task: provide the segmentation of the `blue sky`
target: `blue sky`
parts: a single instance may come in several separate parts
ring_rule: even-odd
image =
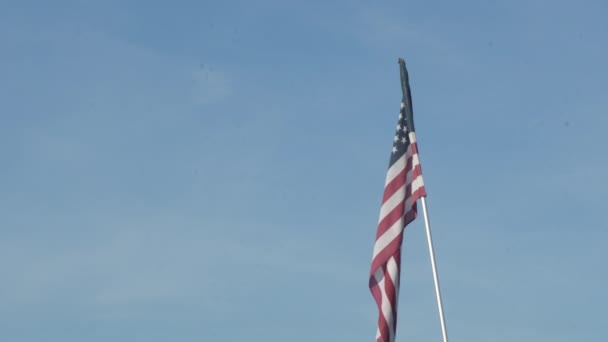
[[[0,337],[4,341],[312,341],[374,341],[376,309],[366,284],[382,190],[400,98],[397,58],[402,55],[408,61],[418,137],[439,266],[449,334],[452,341],[604,341],[607,272],[608,162],[604,133],[608,123],[606,90],[608,50],[608,4],[603,1],[409,1],[173,1],[5,1],[0,2]],[[441,340],[422,219],[406,229],[398,333],[398,341]]]

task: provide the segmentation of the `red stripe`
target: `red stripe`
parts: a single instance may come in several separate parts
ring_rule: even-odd
[[[408,146],[411,147],[413,155],[414,154],[418,154],[418,149],[417,142],[413,143],[412,143]]]
[[[393,256],[394,259],[397,265],[397,271],[396,278],[386,283],[385,287],[386,289],[387,295],[390,300],[392,308],[392,325],[393,333],[396,333],[397,317],[398,295],[398,288],[400,276],[400,266],[401,250],[399,249]]]
[[[426,197],[427,196],[426,191],[424,186],[423,186],[419,188],[418,188],[412,196],[413,200],[415,198],[416,201],[422,197]]]
[[[380,238],[393,224],[402,218],[405,208],[404,209],[405,200],[405,196],[383,219],[379,222],[378,227],[376,239]]]
[[[375,277],[373,275],[370,277],[369,286],[370,288],[373,296],[379,308],[380,306],[381,308],[382,298],[381,290],[379,286],[379,285],[376,281]]]
[[[405,184],[405,191],[404,198],[379,222],[377,230],[376,239],[380,238],[389,228],[403,216],[405,210],[409,210],[409,208],[404,208],[405,200],[407,198],[412,198],[412,202],[416,201],[422,196],[426,196],[426,193],[424,189],[424,186],[418,189],[414,195],[411,194],[411,189],[412,183],[407,183],[409,184]],[[421,174],[421,170],[419,167],[415,167],[413,171],[413,175],[412,182],[416,180]]]
[[[404,168],[397,174],[393,180],[386,185],[383,196],[382,203],[384,203],[396,192],[402,187],[406,180],[407,168]]]
[[[389,273],[387,271],[386,275],[385,284],[385,291],[388,298],[391,304],[391,307],[394,307],[394,303],[395,303],[394,299],[396,298],[396,292],[395,285],[392,280]],[[400,254],[397,251],[396,255]],[[398,272],[397,274],[397,278],[399,276]]]
[[[382,305],[382,294],[381,289],[374,276],[370,277],[370,289],[380,311],[378,322],[378,328],[380,331],[381,338],[377,341],[383,341],[389,342],[388,335],[389,337],[388,323],[383,314],[381,309]],[[383,274],[385,274],[385,270],[383,267],[382,270]],[[382,336],[386,337],[386,339],[382,340]],[[385,282],[388,277],[382,276],[385,278]]]
[[[426,195],[424,186],[419,188],[411,196],[411,183],[406,188],[406,197],[412,198],[413,205],[411,208],[404,208],[404,204],[405,200],[399,203],[379,224],[377,233],[376,240],[380,238],[384,233],[398,221],[403,218],[402,227],[406,226],[415,219],[417,215],[416,210],[416,201],[421,197]],[[376,256],[372,262],[371,274],[382,265],[387,262],[396,250],[400,249],[402,238],[402,232],[380,252]],[[407,212],[403,213],[407,209]]]
[[[408,156],[404,167],[394,179],[384,187],[384,196],[382,196],[382,203],[386,202],[394,193],[401,188],[407,179],[407,171],[412,168],[413,158],[409,151],[404,154]]]
[[[379,268],[383,267],[394,254],[399,251],[402,244],[403,232],[402,232],[394,239],[383,249],[376,255],[372,262],[372,271],[374,272]],[[373,276],[373,273],[370,274]]]
[[[378,305],[380,312],[378,323],[379,327],[380,335],[384,341],[389,342],[390,340],[390,326],[389,322],[393,317],[385,317],[381,309],[382,303]],[[384,279],[385,289],[387,283],[391,281],[385,266],[383,268]],[[392,310],[394,298],[389,296],[387,296],[390,305]],[[379,290],[380,288],[378,283]]]
[[[377,231],[376,240],[393,225],[397,220],[403,216],[404,210],[403,206],[405,198],[407,198],[407,191],[406,193],[393,210],[380,220]],[[412,158],[410,157],[407,161],[406,166],[385,188],[382,204],[384,205],[395,193],[405,185],[407,175],[407,171],[412,165]]]
[[[389,325],[387,321],[387,320],[382,313],[380,313],[378,321],[378,325],[380,333],[380,341],[387,342],[391,341],[390,340]]]
[[[383,195],[382,204],[389,200],[394,194],[406,184],[408,171],[412,169],[410,184],[413,181],[422,174],[421,168],[419,164],[413,167],[413,157],[410,157],[407,162],[405,168],[401,170],[397,176],[390,182],[386,186]]]
[[[409,147],[405,154],[407,159],[404,167],[394,179],[389,182],[385,187],[382,203],[386,202],[395,192],[401,188],[406,181],[407,171],[411,169],[413,164],[413,154],[410,150]]]
[[[412,175],[411,182],[412,182],[422,175],[422,171],[419,163],[418,165],[416,165],[412,171]]]

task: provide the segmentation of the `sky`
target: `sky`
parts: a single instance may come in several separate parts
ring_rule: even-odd
[[[425,180],[448,331],[451,341],[606,341],[605,319],[608,248],[608,159],[604,134],[607,124],[608,3],[600,0],[428,1],[126,1],[0,1],[0,340],[17,342],[180,341],[374,341],[377,310],[368,289],[368,275],[387,165],[401,98],[397,57],[405,57],[409,69],[420,155]],[[419,218],[407,227],[404,241],[397,341],[441,341],[441,337],[423,221]]]

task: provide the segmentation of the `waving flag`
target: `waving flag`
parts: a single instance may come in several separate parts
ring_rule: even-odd
[[[369,283],[370,289],[378,307],[379,313],[376,342],[394,342],[396,330],[402,240],[405,227],[417,217],[417,208],[416,201],[422,197],[426,196],[417,149],[416,139],[412,119],[410,91],[407,85],[407,95],[402,103],[393,143],[390,161],[388,169],[373,254]]]

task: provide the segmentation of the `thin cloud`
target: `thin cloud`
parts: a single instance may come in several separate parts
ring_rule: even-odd
[[[219,70],[216,68],[202,65],[192,72],[193,88],[192,90],[195,103],[203,105],[221,101],[229,97],[231,93],[230,81],[226,73]]]

